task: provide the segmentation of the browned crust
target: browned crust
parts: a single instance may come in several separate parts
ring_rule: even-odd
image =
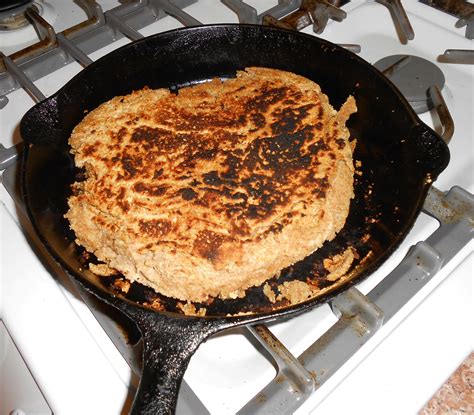
[[[223,82],[219,80],[180,90],[178,95],[162,90],[143,89],[124,97],[116,97],[88,114],[73,132],[70,141],[76,164],[86,170],[86,180],[75,184],[67,217],[77,237],[77,242],[109,266],[165,295],[189,301],[203,301],[210,297],[233,298],[244,295],[245,289],[262,283],[283,268],[302,259],[336,234],[344,224],[353,194],[353,176],[352,149],[345,121],[357,109],[351,96],[337,113],[316,83],[295,74],[266,68],[248,68],[233,79]]]

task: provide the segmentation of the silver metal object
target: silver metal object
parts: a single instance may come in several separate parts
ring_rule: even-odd
[[[461,18],[456,22],[455,27],[460,28],[465,26],[466,28],[465,33],[465,37],[472,40],[474,37],[474,12],[471,12],[470,14],[466,16]]]
[[[301,6],[302,0],[279,0],[278,4],[260,14],[257,14],[257,10],[242,0],[221,0],[221,2],[237,14],[240,23],[253,24],[263,24],[265,19],[273,19],[277,20],[297,10]]]
[[[469,0],[419,0],[420,2],[443,12],[451,15],[460,19],[454,24],[457,29],[466,26],[465,37],[469,39],[473,39],[474,33],[474,4]]]
[[[361,51],[361,46],[358,44],[337,44],[340,46],[354,53],[360,53]]]
[[[334,6],[330,1],[324,0],[301,0],[299,8],[281,18],[276,15],[271,9],[262,14],[262,23],[278,27],[287,28],[299,31],[308,26],[312,25],[314,33],[319,34],[323,32],[329,20],[342,21],[346,16],[346,12],[338,7]]]
[[[297,10],[302,4],[302,0],[278,0],[278,4],[264,12],[259,15],[260,23],[264,15],[268,14],[278,19],[282,18],[288,14]]]
[[[25,89],[34,100],[36,102],[40,102],[46,98],[42,93],[17,65],[12,61],[12,59],[0,52],[0,61],[2,61],[9,74],[17,81],[19,85]]]
[[[39,39],[52,47],[57,43],[56,38],[56,34],[52,26],[48,22],[44,20],[35,8],[29,7],[25,12],[25,14],[33,24],[38,34]]]
[[[9,101],[8,97],[4,95],[0,95],[0,109],[4,108],[7,105]]]
[[[221,0],[222,3],[237,14],[239,23],[246,24],[258,24],[259,22],[257,11],[255,8],[249,5],[242,0]]]
[[[445,86],[445,78],[443,73],[437,65],[430,61],[418,56],[406,55],[392,55],[383,58],[373,64],[374,66],[390,79],[405,97],[414,110],[418,113],[426,112],[433,108],[434,104],[429,93],[429,88],[435,86],[440,90]]]
[[[21,151],[21,145],[12,146],[8,148],[5,148],[1,143],[0,145],[0,171],[2,171],[15,164],[18,159],[19,155]]]
[[[106,11],[105,16],[106,22],[115,29],[133,41],[133,40],[137,40],[145,37],[127,23],[120,18],[111,11]]]
[[[411,58],[409,55],[405,55],[403,56],[402,56],[392,64],[391,64],[387,67],[383,69],[380,69],[383,74],[388,77],[390,77],[395,73],[404,67],[410,62]]]
[[[106,23],[106,19],[101,7],[98,3],[93,0],[77,0],[77,2],[84,10],[89,18],[87,22],[89,27],[91,24],[95,24],[97,26],[104,26]]]
[[[170,1],[168,0],[150,0],[150,2],[161,9],[166,13],[172,16],[182,23],[185,26],[191,26],[202,25],[202,23],[187,13],[183,11],[181,7],[179,7]]]
[[[52,48],[55,47],[59,47],[77,61],[83,66],[89,65],[92,61],[87,55],[82,52],[79,48],[62,33],[57,34],[52,26],[40,16],[36,9],[31,7],[24,11],[36,29],[41,42],[44,42]]]
[[[0,11],[0,32],[7,32],[19,29],[29,25],[30,23],[24,12],[29,8],[33,8],[40,13],[44,11],[41,2],[26,1],[22,4],[18,4],[22,2],[17,2],[17,5],[12,8],[7,8],[6,10]]]
[[[460,49],[447,49],[444,53],[437,58],[438,62],[446,63],[463,64],[469,64],[474,65],[474,50]]]
[[[74,59],[84,67],[90,65],[93,61],[84,53],[77,46],[61,33],[56,36],[58,43],[59,47],[62,49]]]
[[[376,2],[380,3],[388,8],[392,18],[401,42],[404,44],[408,43],[408,41],[414,39],[414,32],[410,22],[401,2],[401,0],[376,0]]]
[[[272,26],[273,27],[291,30],[297,30],[295,27],[290,24],[276,18],[269,14],[267,14],[263,16],[262,23],[264,25]]]
[[[270,354],[277,364],[278,372],[274,382],[269,383],[267,387],[263,390],[251,401],[238,412],[239,415],[248,414],[253,414],[259,411],[262,401],[266,401],[265,408],[271,413],[291,413],[307,399],[316,388],[315,378],[299,360],[279,341],[265,325],[248,326],[248,329]],[[284,408],[281,407],[282,401],[285,402]],[[282,408],[285,412],[280,412]]]
[[[440,89],[436,86],[431,86],[428,90],[429,96],[432,102],[436,113],[441,127],[440,135],[442,136],[446,143],[450,144],[449,143],[454,133],[454,122],[447,106],[445,102]]]
[[[321,34],[324,30],[330,18],[331,19],[340,22],[345,19],[347,15],[345,11],[335,6],[328,1],[317,1],[312,10],[310,10],[309,14],[313,22],[313,31],[317,34]]]

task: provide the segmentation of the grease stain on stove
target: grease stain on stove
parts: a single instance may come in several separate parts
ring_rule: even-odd
[[[265,403],[268,399],[268,398],[265,394],[261,393],[257,395],[255,399],[256,399],[256,402],[261,403]]]
[[[275,381],[277,384],[281,384],[285,382],[286,381],[286,377],[282,375],[278,375],[275,379]]]
[[[321,382],[318,379],[318,375],[316,371],[314,370],[312,370],[309,372],[314,381],[314,385],[315,389],[319,388],[321,386]],[[323,375],[325,371],[326,370],[322,370],[319,372],[321,372],[320,376],[324,376]]]

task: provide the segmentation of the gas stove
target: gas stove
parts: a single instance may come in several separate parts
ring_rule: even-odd
[[[140,337],[135,327],[79,289],[50,260],[31,229],[18,192],[18,172],[21,138],[18,127],[23,114],[42,98],[50,96],[88,64],[115,49],[141,37],[184,26],[215,23],[238,23],[264,24],[302,31],[344,46],[376,66],[400,88],[424,122],[440,133],[449,143],[451,162],[435,183],[411,232],[396,252],[369,278],[327,304],[284,322],[235,329],[215,336],[201,346],[189,364],[180,393],[177,412],[181,414],[282,413],[416,413],[472,349],[472,306],[474,153],[472,15],[472,3],[461,1],[331,1],[213,0],[84,1],[16,1],[14,16],[3,5],[0,14],[0,167],[2,175],[0,190],[1,240],[0,331],[2,338],[2,384],[7,387],[0,403],[1,413],[124,413],[129,409],[140,371]]]

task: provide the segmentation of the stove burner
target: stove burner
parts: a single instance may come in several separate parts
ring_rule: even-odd
[[[405,97],[416,113],[423,113],[435,107],[429,92],[430,87],[437,86],[440,90],[444,87],[445,79],[443,73],[435,64],[425,59],[416,56],[406,55],[393,55],[381,59],[373,65],[382,72],[389,78]]]
[[[420,2],[444,12],[459,18],[464,17],[468,15],[473,13],[474,9],[474,5],[467,0],[420,0]]]
[[[22,5],[29,2],[29,0],[5,0],[7,1],[2,1],[2,3],[0,5],[0,11],[4,11],[12,9]]]
[[[312,25],[314,33],[320,34],[324,31],[329,19],[340,22],[346,18],[346,12],[339,8],[349,2],[348,0],[302,0],[300,7],[295,11],[280,19],[278,19],[269,13],[263,16],[262,23],[266,25],[288,29],[301,30],[306,27]]]
[[[11,31],[19,29],[27,26],[31,24],[25,15],[25,11],[30,7],[34,8],[40,15],[42,12],[41,6],[36,3],[32,1],[15,1],[6,3],[9,5],[2,5],[0,9],[0,31]]]
[[[418,0],[422,3],[446,13],[459,18],[458,22],[456,22],[455,27],[460,28],[466,25],[466,30],[465,37],[472,40],[474,36],[474,4],[467,0]]]

